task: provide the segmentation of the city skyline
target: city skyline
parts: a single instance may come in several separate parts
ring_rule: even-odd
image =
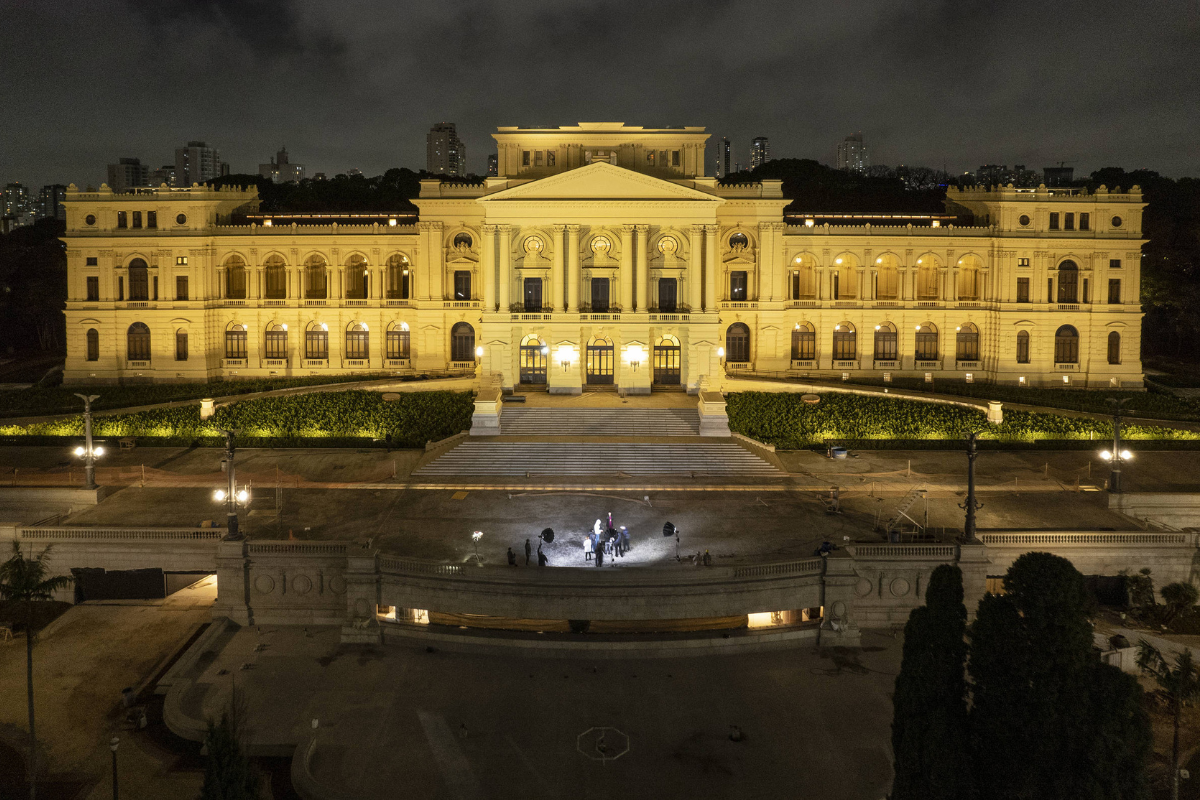
[[[644,125],[701,125],[736,142],[739,162],[752,136],[769,135],[774,157],[810,157],[829,164],[847,131],[861,130],[872,145],[873,164],[923,164],[959,173],[983,163],[1024,163],[1035,169],[1066,161],[1082,176],[1103,166],[1144,167],[1175,176],[1200,172],[1194,135],[1200,116],[1185,66],[1200,20],[1191,4],[1167,3],[1150,12],[1107,5],[1055,9],[1077,21],[1068,31],[1042,12],[1004,8],[904,8],[869,3],[849,26],[836,11],[781,4],[754,12],[771,26],[732,32],[713,21],[743,14],[736,2],[664,7],[635,27],[621,23],[620,3],[598,3],[586,15],[538,2],[504,13],[489,4],[405,9],[368,5],[341,17],[319,7],[215,1],[201,4],[167,3],[132,8],[113,3],[78,9],[65,18],[42,6],[8,8],[9,29],[22,32],[0,58],[12,79],[0,90],[11,119],[21,119],[0,156],[0,179],[35,185],[59,182],[98,183],[118,156],[136,156],[155,169],[181,141],[209,140],[237,172],[251,172],[285,140],[313,172],[336,174],[355,166],[370,176],[397,165],[421,166],[426,131],[440,119],[455,121],[470,155],[467,171],[484,174],[491,130],[500,125],[568,124],[602,118]],[[931,48],[922,58],[897,59],[917,41],[968,40],[974,80],[947,83],[944,70],[960,55]],[[584,83],[602,63],[616,82],[635,79],[649,91],[598,101],[592,93],[565,90]],[[827,55],[852,37],[864,57],[832,69]],[[131,86],[116,76],[135,73],[152,51],[159,66],[147,80]],[[679,35],[663,43],[653,17],[678,18]],[[407,46],[384,60],[377,53],[399,34]],[[987,30],[1021,30],[1023,35],[993,44]],[[646,53],[642,64],[610,57],[614,51]],[[1086,73],[1099,91],[1082,91],[1077,77]],[[30,65],[50,59],[57,69],[32,71]],[[541,77],[547,64],[555,64],[547,83]],[[516,52],[537,52],[535,58],[512,58]]]

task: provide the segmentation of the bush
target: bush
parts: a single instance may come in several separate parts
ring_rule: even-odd
[[[1191,609],[1200,597],[1200,593],[1195,586],[1189,583],[1176,582],[1162,586],[1161,593],[1167,607],[1168,623],[1182,613]]]
[[[438,440],[469,429],[473,405],[472,393],[443,391],[401,393],[399,400],[385,401],[379,392],[356,390],[246,400],[218,408],[211,419],[200,421],[198,405],[153,409],[136,413],[94,417],[93,434],[102,437],[150,437],[186,441],[205,440],[219,441],[221,429],[240,429],[238,440],[244,444],[299,445],[311,439],[365,440],[390,438],[395,447],[420,447],[430,440]],[[23,426],[0,426],[0,436],[80,436],[83,432],[82,416]]]
[[[1112,437],[1112,422],[1058,416],[1054,414],[1005,410],[1003,425],[989,425],[983,411],[965,407],[906,399],[835,393],[822,394],[820,404],[806,405],[798,393],[742,392],[730,394],[726,402],[732,431],[786,449],[796,449],[830,439],[872,440],[878,439],[936,440],[961,439],[970,431],[978,431],[981,439],[1002,442],[1033,442],[1040,439],[1085,440],[1106,440]],[[1200,440],[1200,433],[1159,426],[1122,425],[1123,438],[1131,439]]]

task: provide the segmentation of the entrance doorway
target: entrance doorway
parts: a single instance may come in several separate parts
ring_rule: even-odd
[[[614,348],[612,342],[606,339],[596,339],[589,343],[586,349],[586,380],[588,384],[599,385],[612,385],[614,381]]]
[[[653,384],[660,386],[680,386],[681,374],[680,364],[681,360],[681,349],[677,340],[672,337],[664,337],[653,349]]]
[[[545,385],[547,381],[548,348],[538,337],[530,336],[523,341],[520,347],[519,358],[519,380],[521,384],[540,385]]]

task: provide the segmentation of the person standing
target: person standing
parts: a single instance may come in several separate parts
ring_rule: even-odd
[[[542,547],[543,546],[539,545],[537,554],[539,567],[543,567],[548,564],[548,560],[547,556],[543,552]]]
[[[516,556],[510,546],[507,550],[507,558],[509,566],[517,566]]]
[[[530,540],[531,539],[527,538],[525,544],[525,565],[529,565],[532,553],[532,549]],[[540,551],[540,544],[539,549]]]
[[[595,567],[602,567],[603,563],[604,552],[603,547],[598,546],[595,551]]]
[[[592,560],[593,551],[594,547],[591,535],[590,534],[585,536],[583,543],[585,558],[585,562]]]

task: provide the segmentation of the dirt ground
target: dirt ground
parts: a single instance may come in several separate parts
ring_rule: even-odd
[[[139,686],[209,618],[216,593],[215,580],[209,578],[164,600],[90,603],[72,607],[39,637],[34,652],[36,715],[41,776],[51,781],[83,784],[82,798],[111,798],[111,754],[108,744],[114,733],[122,739],[118,751],[121,794],[127,798],[187,797],[196,795],[203,775],[194,771],[171,771],[175,759],[126,722],[121,707],[121,689]],[[0,642],[0,685],[8,689],[0,693],[0,741],[24,757],[27,752],[27,720],[24,634],[18,634],[12,641]]]

